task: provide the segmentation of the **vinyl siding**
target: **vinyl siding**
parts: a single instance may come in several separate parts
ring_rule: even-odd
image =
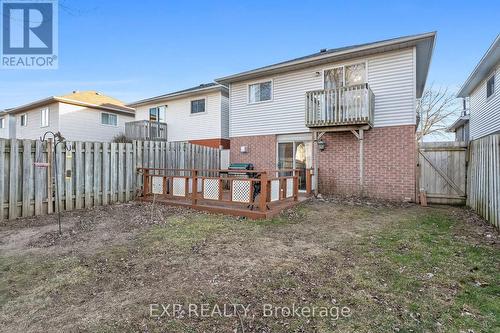
[[[39,107],[15,114],[15,136],[19,139],[38,139],[42,136],[48,131],[58,132],[59,128],[59,103],[56,102],[48,105],[48,106]],[[41,110],[48,107],[49,109],[49,126],[41,127]],[[22,114],[27,114],[27,126],[21,126],[20,118]]]
[[[305,126],[305,92],[312,90],[323,89],[323,70],[345,64],[366,61],[368,82],[375,95],[374,127],[409,125],[415,125],[415,60],[414,47],[404,50],[338,63],[334,63],[293,71],[286,73],[259,79],[258,81],[245,81],[232,83],[230,89],[230,137],[277,134],[298,133],[310,131]],[[249,104],[247,92],[249,83],[273,80],[273,97],[271,101],[254,104]]]
[[[473,140],[500,131],[500,64],[498,64],[496,68],[471,92],[470,99],[470,139]],[[494,74],[495,76],[495,92],[488,100],[486,97],[486,81]]]
[[[0,114],[0,118],[4,118],[4,127],[0,129],[0,138],[4,139],[15,138],[15,127],[16,125],[15,120],[15,116],[10,114]]]
[[[112,113],[112,112],[95,109],[79,106],[62,103],[59,104],[60,124],[60,130],[63,136],[69,141],[87,141],[110,142],[114,136],[125,133],[125,122],[132,121],[134,120],[134,116],[117,113],[118,126],[101,125],[101,112]]]
[[[224,138],[228,139],[229,137],[229,97],[222,94],[221,97],[221,137]]]
[[[153,107],[167,105],[166,116],[168,141],[181,141],[207,139],[224,137],[222,133],[222,122],[221,118],[222,106],[221,106],[223,98],[221,92],[204,93],[198,95],[175,99],[160,103],[154,103],[136,107],[136,120],[149,120],[149,109]],[[204,98],[206,99],[205,106],[206,112],[197,114],[191,114],[191,101]]]

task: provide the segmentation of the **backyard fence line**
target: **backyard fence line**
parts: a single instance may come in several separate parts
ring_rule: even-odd
[[[471,142],[469,148],[468,188],[468,192],[467,204],[476,211],[483,217],[498,228],[500,227],[500,134],[488,136]]]
[[[66,142],[71,149],[67,150],[60,144],[54,153],[52,143],[35,140],[0,139],[0,201],[1,205],[0,220],[43,215],[55,212],[57,208],[56,200],[59,200],[60,211],[67,211],[134,200],[142,184],[142,177],[136,172],[139,167],[187,169],[195,168],[204,169],[215,169],[220,167],[220,150],[182,142],[163,142],[135,141],[131,143],[89,142]],[[56,199],[55,182],[57,182],[59,192]],[[57,170],[53,161],[57,158]]]

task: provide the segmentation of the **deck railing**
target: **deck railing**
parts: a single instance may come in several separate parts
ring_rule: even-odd
[[[268,209],[270,204],[281,201],[290,200],[298,201],[299,191],[299,173],[305,173],[306,185],[306,193],[310,195],[312,184],[312,169],[295,169],[262,171],[256,170],[182,169],[169,169],[139,168],[138,170],[143,176],[143,196],[154,194],[168,198],[189,200],[193,207],[197,206],[200,201],[227,203],[247,204],[252,210],[256,205],[260,211],[264,212]],[[285,172],[291,175],[284,176]]]
[[[139,120],[125,123],[125,134],[127,138],[131,140],[152,141],[167,141],[167,123],[153,121],[143,120]]]
[[[339,126],[344,125],[373,125],[374,99],[374,95],[368,84],[357,85],[333,89],[318,90],[306,92],[306,109],[305,111],[306,127],[312,127]]]

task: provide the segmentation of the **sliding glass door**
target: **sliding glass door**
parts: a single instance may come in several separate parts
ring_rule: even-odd
[[[306,168],[310,168],[312,164],[312,141],[293,141],[291,142],[278,142],[278,169],[282,170],[291,169],[299,169],[299,190],[306,190],[306,183],[305,172]],[[292,175],[292,172],[288,171],[284,171],[279,174],[282,176],[288,176]]]

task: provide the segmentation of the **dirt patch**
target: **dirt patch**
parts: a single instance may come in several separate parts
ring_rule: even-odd
[[[0,227],[0,275],[0,324],[7,331],[72,331],[215,332],[268,332],[387,331],[454,331],[472,329],[485,331],[495,323],[495,318],[487,316],[496,307],[490,288],[497,283],[498,235],[469,211],[456,208],[424,208],[413,205],[329,198],[305,203],[271,220],[253,221],[156,205],[151,219],[151,205],[136,203],[63,214],[63,235],[58,237],[55,217],[19,220]],[[174,304],[220,304],[239,303],[248,305],[251,311],[247,316],[213,317],[152,317],[149,312],[151,303]],[[349,307],[353,316],[337,320],[315,317],[286,318],[282,316],[263,317],[263,304],[287,306]],[[473,294],[478,303],[463,297]]]

